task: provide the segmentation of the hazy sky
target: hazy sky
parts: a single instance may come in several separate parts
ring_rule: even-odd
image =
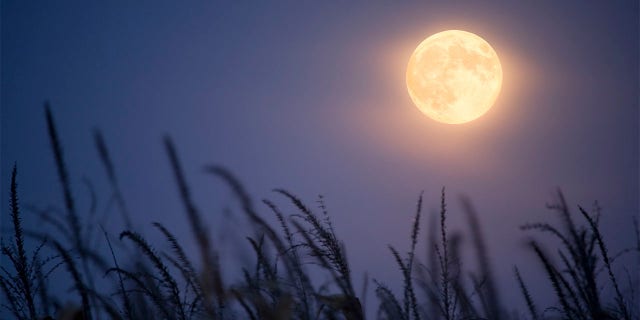
[[[244,238],[234,229],[242,219],[226,187],[202,171],[204,164],[221,164],[234,171],[258,200],[265,197],[280,200],[270,189],[283,186],[313,205],[318,194],[324,195],[339,236],[345,241],[358,288],[364,269],[374,278],[395,284],[401,275],[385,245],[392,244],[405,252],[417,196],[424,189],[426,213],[437,209],[440,190],[445,185],[449,199],[451,229],[466,230],[457,197],[469,194],[479,211],[498,273],[506,274],[504,289],[512,288],[511,266],[528,264],[532,255],[523,249],[524,234],[516,228],[523,223],[555,219],[545,208],[557,186],[564,190],[570,203],[590,207],[595,199],[602,205],[605,237],[615,249],[631,242],[631,216],[638,214],[639,143],[638,80],[638,1],[550,1],[357,3],[243,2],[123,1],[97,5],[86,2],[30,1],[2,1],[1,114],[1,160],[2,204],[7,204],[10,169],[17,160],[21,203],[63,206],[43,114],[43,102],[50,99],[71,173],[73,188],[82,209],[88,207],[88,192],[82,181],[84,176],[94,182],[103,207],[108,197],[106,180],[92,142],[91,129],[102,128],[135,221],[149,233],[151,221],[165,222],[186,241],[192,241],[161,139],[165,133],[173,137],[195,195],[221,245]],[[410,102],[404,80],[405,68],[412,51],[426,36],[449,28],[475,32],[491,44],[502,61],[505,82],[495,107],[477,121],[462,125],[443,125],[427,118]],[[543,272],[536,266],[523,266],[525,279],[536,280]],[[115,218],[106,222],[111,233],[119,232],[123,226]],[[2,206],[2,231],[7,229],[8,205]],[[228,249],[225,258],[236,261],[246,259]],[[36,230],[41,224],[25,216],[27,227]],[[293,212],[286,202],[278,201],[289,212]],[[231,215],[221,213],[227,208],[235,209]]]

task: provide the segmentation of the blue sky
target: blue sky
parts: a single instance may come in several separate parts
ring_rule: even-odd
[[[522,223],[555,219],[545,208],[557,186],[563,189],[571,203],[589,206],[597,199],[603,208],[604,237],[619,249],[632,240],[631,217],[638,214],[638,87],[638,3],[634,1],[535,1],[360,3],[265,2],[261,3],[198,1],[190,3],[168,1],[91,3],[2,1],[1,112],[1,159],[2,203],[6,203],[11,166],[18,162],[21,202],[40,206],[63,205],[44,122],[43,101],[51,101],[78,201],[87,207],[87,191],[81,179],[88,178],[95,184],[102,206],[108,199],[106,179],[93,146],[91,129],[100,128],[105,136],[136,224],[148,231],[151,220],[167,223],[186,241],[191,240],[162,143],[165,133],[174,138],[198,203],[208,215],[210,228],[223,245],[242,239],[239,213],[222,214],[235,205],[226,187],[203,172],[204,164],[222,164],[237,174],[256,198],[277,198],[270,190],[283,186],[313,204],[318,194],[324,195],[338,233],[345,240],[358,285],[365,269],[371,276],[393,284],[401,277],[385,245],[406,248],[416,198],[424,190],[427,213],[437,209],[440,188],[446,186],[450,201],[451,229],[466,230],[458,202],[459,195],[469,195],[479,210],[498,273],[510,274],[512,264],[528,264],[532,255],[522,250],[524,235],[517,227]],[[489,42],[500,56],[504,73],[503,89],[494,108],[476,122],[455,126],[437,123],[423,116],[407,95],[404,80],[405,66],[416,44],[432,34],[449,28],[474,32]],[[534,279],[543,275],[540,269],[524,266],[525,278]],[[123,228],[117,218],[104,222],[114,234]],[[25,216],[28,228],[39,229],[39,222]],[[2,229],[6,229],[7,206],[2,206]],[[244,260],[229,249],[228,260]],[[503,290],[510,290],[513,280],[506,278]]]

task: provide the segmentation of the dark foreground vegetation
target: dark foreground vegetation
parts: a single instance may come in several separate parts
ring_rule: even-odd
[[[539,223],[522,225],[524,232],[537,231],[558,241],[559,247],[546,249],[533,239],[528,245],[551,287],[556,302],[545,307],[529,294],[528,285],[516,266],[513,270],[513,279],[520,289],[519,295],[526,302],[527,310],[516,311],[500,300],[480,226],[471,203],[464,202],[478,270],[462,271],[459,235],[448,232],[445,193],[442,189],[439,217],[429,225],[426,233],[428,253],[425,263],[419,263],[415,253],[423,220],[422,195],[418,200],[408,251],[389,247],[389,258],[394,259],[403,278],[402,292],[395,292],[375,278],[356,291],[344,246],[335,233],[321,197],[313,209],[288,190],[276,189],[276,194],[289,202],[295,213],[287,215],[271,201],[265,199],[257,206],[240,183],[231,173],[220,167],[207,167],[206,172],[222,180],[232,191],[254,230],[247,240],[254,252],[255,263],[242,269],[243,280],[233,283],[223,277],[218,252],[202,222],[202,216],[192,198],[176,149],[170,138],[165,138],[164,144],[197,249],[197,257],[190,256],[168,226],[158,223],[152,225],[167,243],[151,244],[133,228],[109,152],[100,132],[94,134],[96,147],[110,184],[112,202],[121,214],[126,228],[118,235],[109,234],[93,220],[94,204],[85,215],[76,206],[58,134],[50,109],[46,106],[46,121],[64,201],[64,209],[26,208],[52,231],[46,233],[22,224],[23,209],[18,202],[18,170],[14,166],[10,183],[10,217],[3,218],[2,247],[3,262],[0,277],[3,315],[20,319],[364,319],[363,295],[370,289],[376,291],[377,318],[402,320],[467,319],[640,319],[637,272],[640,265],[628,266],[624,275],[615,264],[621,256],[640,255],[640,238],[636,219],[634,225],[637,242],[621,252],[609,252],[598,226],[600,214],[598,207],[588,211],[580,207],[571,209],[560,192],[555,203],[548,208],[558,214],[560,224]],[[58,276],[70,280],[64,284],[70,293],[62,298],[52,294],[50,285]],[[310,274],[326,274],[332,281],[320,283]],[[100,250],[91,241],[97,234],[105,245]],[[276,220],[267,218],[258,211],[275,216]],[[74,300],[76,304],[66,304],[65,300]]]

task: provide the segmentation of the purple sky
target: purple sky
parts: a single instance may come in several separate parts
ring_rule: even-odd
[[[91,129],[102,128],[135,222],[149,234],[151,221],[165,222],[187,243],[192,240],[160,138],[167,133],[174,139],[199,206],[206,212],[212,232],[222,245],[243,240],[242,219],[226,187],[202,171],[204,164],[222,164],[237,174],[257,200],[265,197],[280,200],[270,189],[284,187],[313,204],[318,194],[324,195],[338,234],[345,242],[359,289],[363,270],[396,288],[401,275],[385,245],[392,244],[405,252],[417,196],[424,189],[426,213],[437,209],[441,187],[447,186],[451,229],[467,230],[457,197],[468,194],[478,208],[498,274],[505,274],[503,291],[515,288],[510,272],[514,263],[522,267],[525,279],[534,282],[543,275],[521,243],[525,236],[517,227],[525,222],[554,221],[555,216],[544,208],[557,186],[564,190],[570,203],[589,207],[597,199],[603,208],[605,239],[616,249],[632,243],[631,217],[639,213],[638,1],[432,2],[393,4],[350,3],[332,4],[285,2],[257,4],[159,1],[105,4],[2,1],[1,112],[1,158],[2,204],[7,204],[10,168],[18,161],[21,203],[63,205],[45,126],[42,103],[50,99],[80,206],[87,207],[88,193],[81,180],[85,176],[95,183],[103,207],[109,190],[92,142]],[[433,122],[412,105],[404,83],[405,67],[413,50],[425,37],[450,28],[475,32],[490,43],[501,59],[504,73],[503,89],[494,108],[475,122],[454,126]],[[112,219],[106,223],[110,232],[120,232],[123,224]],[[8,206],[2,206],[2,231],[7,229]],[[27,228],[38,229],[38,221],[26,216]],[[226,249],[228,261],[246,259]],[[228,206],[236,211],[230,216],[221,214]],[[285,201],[277,201],[292,213]]]

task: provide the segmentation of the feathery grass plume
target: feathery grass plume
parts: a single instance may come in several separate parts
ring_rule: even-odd
[[[249,298],[251,303],[256,311],[257,317],[261,319],[266,317],[271,313],[272,309],[276,304],[277,298],[269,295],[268,289],[263,288],[265,283],[256,278],[252,277],[249,271],[243,268],[243,272],[246,284],[247,284],[245,291],[245,296]]]
[[[15,258],[11,259],[18,274],[19,286],[22,292],[22,297],[25,301],[29,316],[32,319],[36,319],[36,315],[34,299],[35,293],[33,289],[34,284],[33,284],[29,270],[30,266],[27,260],[26,252],[24,246],[24,240],[18,201],[17,190],[17,166],[15,163],[11,175],[10,197],[11,217],[14,229],[14,236],[16,252]]]
[[[396,320],[408,320],[407,315],[403,310],[398,300],[388,287],[374,279],[373,281],[376,285],[375,293],[380,301],[380,304],[378,310],[378,317],[383,319]]]
[[[271,265],[263,250],[264,246],[264,235],[257,241],[249,236],[247,238],[256,255],[256,262],[255,271],[253,279],[249,279],[249,283],[253,284],[253,301],[257,301],[258,311],[258,315],[262,317],[273,312],[273,309],[278,303],[282,297],[287,295],[280,287],[280,282],[275,270]],[[244,277],[250,277],[248,271]],[[268,299],[262,298],[265,294],[268,298]],[[270,303],[265,303],[267,299]]]
[[[411,242],[410,248],[407,259],[403,260],[397,250],[391,246],[388,246],[397,263],[403,275],[404,282],[403,286],[404,292],[404,307],[403,312],[408,320],[409,319],[420,319],[420,315],[418,310],[417,301],[413,284],[412,272],[415,253],[415,249],[417,242],[422,207],[423,193],[421,193],[418,200],[415,217],[412,225],[412,229],[410,238]]]
[[[608,272],[609,278],[614,287],[616,295],[616,302],[618,306],[618,311],[622,316],[624,320],[630,320],[630,316],[627,309],[624,299],[621,293],[615,276],[612,270],[608,252],[596,222],[593,219],[582,207],[578,206],[579,210],[588,222],[592,232],[596,240],[606,267]]]
[[[409,273],[408,266],[404,262],[402,258],[395,248],[389,245],[388,247],[392,254],[395,260],[398,265],[403,276],[403,293],[404,295],[402,312],[405,318],[410,319],[411,315],[409,310],[410,302],[408,295],[408,289],[411,284],[411,278],[409,277]]]
[[[274,294],[272,287],[280,285],[261,278],[260,273],[260,269],[257,269],[253,277],[250,272],[246,268],[242,268],[243,274],[246,285],[230,289],[231,294],[235,297],[248,315],[254,315],[258,319],[281,319],[276,317],[278,305],[280,305],[282,300],[288,300],[291,298],[287,292]],[[256,242],[257,249],[260,245]]]
[[[416,247],[419,230],[423,199],[424,191],[422,191],[419,197],[418,202],[416,206],[416,214],[415,216],[411,234],[411,249],[409,255],[407,266],[408,274],[408,284],[405,295],[410,302],[410,306],[412,311],[414,315],[414,319],[419,320],[420,316],[418,310],[417,301],[413,284],[412,277],[412,273],[414,266],[415,249]]]
[[[389,248],[400,269],[404,279],[403,284],[403,294],[404,296],[403,301],[404,307],[402,311],[407,319],[411,319],[413,314],[413,319],[420,319],[417,305],[417,301],[413,287],[413,284],[411,274],[411,270],[412,268],[408,260],[405,263],[402,258],[395,248],[389,245]]]
[[[301,220],[310,227],[306,228],[298,221],[294,220],[291,222],[304,240],[304,246],[309,249],[309,255],[313,257],[319,265],[330,273],[335,283],[342,292],[341,295],[334,295],[330,296],[315,294],[319,302],[329,307],[329,310],[324,310],[324,315],[332,319],[331,310],[340,310],[346,319],[361,319],[364,317],[359,299],[356,297],[351,278],[351,273],[346,256],[344,245],[338,239],[331,225],[328,215],[325,215],[324,223],[298,198],[286,190],[280,189],[274,191],[284,196],[291,201],[300,213],[290,216]]]
[[[312,252],[316,258],[325,260],[329,269],[336,271],[338,275],[337,280],[344,293],[351,297],[355,297],[355,295],[351,280],[350,269],[347,260],[343,244],[337,238],[330,225],[326,223],[324,225],[313,212],[298,198],[289,192],[283,189],[277,189],[274,191],[288,198],[298,209],[302,213],[291,216],[300,218],[308,224],[312,229],[303,228],[300,224],[297,224],[299,231],[305,237],[306,245],[313,249]]]
[[[570,319],[574,319],[575,314],[575,310],[571,308],[568,302],[565,294],[558,278],[559,273],[547,257],[547,256],[535,241],[531,241],[530,245],[539,259],[541,261],[554,290],[561,305],[564,316]]]
[[[188,286],[192,288],[197,296],[202,295],[202,289],[198,280],[196,271],[193,265],[175,236],[165,227],[160,223],[154,221],[153,226],[157,228],[164,236],[169,243],[175,257],[175,259],[169,256],[166,257],[175,263],[174,264],[181,272]]]
[[[41,251],[47,243],[47,238],[40,234],[36,235],[24,230],[22,226],[22,221],[17,189],[17,165],[14,164],[11,177],[10,192],[10,216],[13,228],[13,243],[6,245],[4,239],[0,239],[0,247],[1,255],[5,257],[10,261],[15,275],[4,267],[0,267],[0,289],[6,298],[7,303],[2,303],[1,306],[8,310],[18,319],[37,319],[36,299],[39,298],[43,310],[48,314],[48,299],[45,281],[63,262],[58,262],[47,270],[42,269],[50,263],[55,262],[58,256],[41,257]],[[25,236],[33,236],[41,241],[31,252],[31,257],[27,256],[25,245]]]
[[[363,319],[362,308],[360,302],[356,296],[353,288],[349,266],[346,257],[345,249],[343,245],[336,236],[331,226],[327,216],[325,216],[324,223],[298,198],[286,190],[280,189],[274,191],[286,197],[297,208],[300,213],[291,215],[290,217],[300,219],[291,221],[296,230],[303,238],[303,244],[309,251],[309,255],[315,259],[318,265],[330,273],[335,283],[341,291],[341,295],[333,295],[329,296],[317,294],[315,295],[319,303],[328,307],[330,309],[325,309],[321,306],[319,310],[327,317],[332,318],[336,317],[330,314],[334,311],[339,310],[346,319]],[[302,223],[308,226],[306,228]]]
[[[159,282],[160,280],[156,281],[156,278],[151,278],[151,281],[144,282],[150,277],[150,272],[144,271],[134,273],[118,267],[111,267],[105,273],[106,276],[113,272],[117,273],[124,277],[123,280],[131,280],[135,285],[133,290],[128,290],[125,292],[132,294],[132,318],[136,319],[140,317],[148,317],[154,314],[153,310],[149,308],[146,302],[145,297],[150,299],[157,311],[162,314],[162,319],[172,319],[176,316],[168,310],[166,300],[162,293],[155,289],[155,282]],[[144,276],[145,280],[142,279]]]
[[[177,316],[181,319],[186,319],[186,316],[183,304],[181,303],[180,292],[176,281],[169,272],[167,266],[163,263],[161,258],[142,236],[134,232],[128,231],[123,231],[120,235],[120,239],[127,238],[133,242],[141,249],[143,254],[149,259],[156,270],[160,273],[161,277],[160,281],[163,286],[168,289],[168,299],[169,301],[177,311]]]
[[[300,316],[300,303],[295,300],[288,291],[285,283],[279,278],[274,267],[272,267],[264,251],[265,237],[261,236],[257,241],[251,237],[247,237],[257,257],[255,274],[252,278],[250,274],[245,268],[244,272],[246,281],[250,290],[248,295],[257,312],[258,318],[263,319],[289,319],[292,312]],[[303,313],[299,318],[303,318],[307,315]]]
[[[282,213],[273,202],[272,202],[264,198],[263,203],[267,205],[276,216],[279,222],[287,243],[287,248],[283,243],[283,242],[271,228],[270,226],[267,226],[267,234],[273,234],[276,236],[272,240],[280,252],[281,255],[285,257],[285,260],[291,260],[294,272],[299,275],[304,276],[303,283],[311,285],[303,270],[301,260],[297,250],[299,246],[298,244],[294,243],[294,237]]]
[[[296,313],[300,318],[306,319],[311,318],[311,310],[313,301],[308,298],[313,296],[320,297],[335,304],[336,299],[328,299],[315,293],[308,276],[304,271],[297,249],[301,245],[294,242],[292,233],[283,215],[270,200],[262,200],[276,215],[286,236],[284,240],[256,213],[249,196],[236,178],[229,172],[221,167],[213,166],[207,166],[206,171],[219,177],[229,185],[241,204],[244,211],[260,232],[264,232],[276,249],[285,266],[289,270],[286,274],[296,291],[297,300]],[[294,226],[302,235],[305,240],[302,245],[310,249],[315,256],[321,266],[329,271],[337,284],[349,299],[356,300],[350,281],[346,258],[342,258],[344,249],[335,236],[322,197],[319,202],[324,215],[323,222],[319,219],[297,198],[284,190],[275,190],[290,199],[303,214],[294,215],[309,223],[309,219],[314,219],[311,230],[306,229],[294,221]],[[308,214],[314,215],[311,218]]]
[[[447,233],[446,228],[446,212],[445,189],[443,186],[441,193],[440,227],[442,252],[436,246],[436,253],[437,253],[440,266],[439,267],[441,274],[441,295],[443,316],[444,316],[446,320],[453,320],[454,312],[452,305],[452,299],[450,291],[450,270]]]
[[[282,293],[279,287],[278,278],[276,271],[271,265],[263,251],[264,245],[264,237],[261,237],[259,241],[257,241],[251,237],[247,237],[247,241],[248,240],[257,257],[256,262],[255,279],[260,283],[261,275],[261,270],[268,290],[275,298],[279,297]]]
[[[557,190],[558,204],[546,206],[551,209],[555,209],[558,213],[559,212],[567,230],[573,238],[575,243],[579,242],[579,237],[577,227],[573,221],[566,202],[564,195],[561,190]]]
[[[485,296],[487,302],[486,317],[495,320],[500,320],[502,316],[499,299],[499,295],[491,266],[487,247],[485,243],[484,236],[478,218],[477,213],[469,198],[464,197],[462,200],[463,207],[467,217],[471,232],[472,241],[477,257],[479,268],[481,278],[485,279],[484,285],[479,293],[480,294]]]
[[[93,130],[94,143],[98,152],[99,156],[107,174],[107,177],[112,189],[113,197],[117,204],[122,215],[123,220],[127,229],[131,229],[132,225],[128,209],[119,185],[112,160],[102,134],[98,129]]]
[[[354,297],[349,292],[349,288],[345,283],[343,275],[335,267],[334,263],[330,262],[332,258],[327,255],[331,254],[327,252],[326,248],[323,248],[321,244],[316,243],[317,240],[311,235],[311,231],[306,229],[297,221],[291,221],[297,231],[303,238],[304,242],[304,246],[308,248],[309,252],[308,254],[316,260],[318,265],[329,272],[334,282],[346,297]],[[322,303],[320,294],[319,293],[315,295],[321,304]]]
[[[335,234],[335,229],[334,231],[333,225],[329,216],[326,204],[323,195],[319,195],[317,200],[318,206],[322,212],[324,217],[323,221],[330,233]]]
[[[262,201],[273,211],[277,218],[285,235],[287,246],[284,245],[282,240],[277,235],[268,225],[265,229],[266,233],[278,251],[279,255],[282,259],[287,270],[287,276],[294,285],[296,291],[296,295],[302,303],[300,310],[298,312],[298,316],[302,319],[311,319],[312,315],[311,312],[313,301],[309,298],[316,294],[308,275],[305,272],[302,261],[298,252],[299,244],[294,243],[293,235],[281,211],[270,201],[266,199]]]
[[[35,319],[35,307],[33,302],[32,285],[28,273],[28,268],[24,244],[23,232],[22,228],[17,195],[17,184],[16,180],[17,172],[17,165],[14,164],[11,180],[10,189],[10,214],[14,231],[14,240],[15,244],[8,246],[1,242],[2,255],[8,257],[17,273],[16,277],[12,275],[2,267],[4,274],[0,276],[0,281],[3,291],[11,306],[6,306],[17,318],[24,319]],[[25,308],[28,309],[28,314],[23,313]]]
[[[521,226],[521,230],[537,230],[543,232],[550,233],[555,237],[560,239],[565,249],[570,254],[569,259],[562,250],[557,250],[564,266],[563,272],[558,273],[558,279],[560,283],[573,302],[574,307],[578,313],[589,312],[592,316],[599,314],[599,307],[591,304],[594,299],[590,297],[594,294],[590,288],[589,281],[584,278],[593,272],[590,271],[596,266],[588,263],[579,263],[580,260],[578,252],[584,247],[589,245],[583,241],[579,243],[572,243],[570,238],[565,237],[561,232],[551,225],[544,223],[535,223]],[[563,273],[568,274],[571,280],[571,283],[564,278]],[[591,311],[583,311],[586,307]],[[593,250],[586,249],[587,253]],[[591,259],[595,264],[595,260]]]
[[[136,284],[135,289],[129,289],[130,298],[132,302],[132,315],[135,320],[138,317],[156,317],[160,319],[169,319],[170,317],[165,305],[160,297],[149,296],[153,292],[144,287],[145,283],[139,279],[133,279],[126,275],[126,271],[121,269],[125,281],[131,281]],[[105,275],[114,272],[120,272],[110,268]],[[134,278],[136,275],[131,274]]]
[[[583,287],[575,285],[580,282],[579,276],[575,268],[564,253],[560,250],[558,250],[558,254],[560,257],[565,269],[559,270],[562,271],[558,273],[558,278],[564,289],[567,293],[573,302],[573,306],[578,314],[586,314],[590,311],[584,309],[589,307],[585,305],[585,301],[588,301],[588,297]],[[565,278],[564,274],[568,274],[573,282],[573,285]]]
[[[204,295],[204,306],[211,317],[216,318],[223,318],[225,305],[225,292],[221,274],[218,254],[214,250],[209,235],[203,224],[199,213],[193,201],[176,152],[172,141],[169,136],[165,136],[164,141],[165,146],[176,180],[182,201],[185,207],[192,231],[196,239],[202,260],[203,265],[205,270],[202,273],[202,288]],[[211,308],[215,302],[217,306],[217,310]]]
[[[580,282],[575,284],[577,287],[584,287],[586,297],[585,304],[589,308],[589,312],[593,318],[600,317],[603,312],[600,300],[599,292],[596,282],[595,267],[596,261],[594,253],[594,247],[595,239],[592,234],[588,234],[586,229],[579,229],[575,224],[572,219],[570,211],[563,193],[558,189],[558,204],[554,205],[549,205],[548,207],[560,213],[562,219],[565,225],[566,232],[569,234],[569,247],[566,248],[570,253],[580,276]],[[590,235],[590,239],[586,238]]]
[[[559,192],[558,203],[547,207],[560,213],[565,228],[564,233],[547,223],[526,224],[520,228],[524,230],[536,230],[551,234],[556,238],[560,240],[562,245],[557,251],[562,263],[562,269],[553,267],[557,284],[567,304],[562,306],[565,313],[572,312],[568,317],[573,317],[577,319],[599,319],[610,318],[614,316],[624,319],[628,319],[632,317],[626,304],[612,270],[611,266],[615,259],[632,250],[628,249],[623,250],[612,258],[607,254],[605,244],[598,228],[598,220],[600,216],[600,210],[596,203],[594,218],[581,207],[578,207],[581,213],[588,223],[587,227],[577,225],[572,221],[570,211],[561,192]],[[615,291],[615,308],[611,309],[602,305],[601,294],[602,287],[597,282],[599,272],[604,269],[609,272],[609,280]],[[597,269],[599,259],[602,258],[604,264],[601,268]],[[595,251],[600,249],[600,255]],[[556,285],[552,283],[556,291]]]
[[[532,319],[536,320],[540,319],[535,305],[527,287],[524,282],[521,276],[518,268],[514,266],[514,272],[522,294],[524,299],[525,299],[526,304]]]

